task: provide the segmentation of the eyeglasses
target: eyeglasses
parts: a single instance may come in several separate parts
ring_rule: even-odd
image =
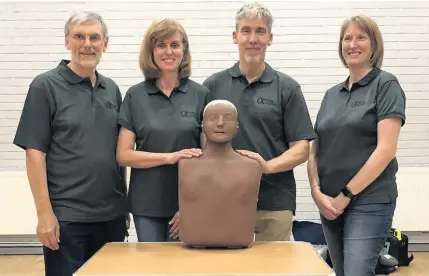
[[[73,33],[73,38],[77,41],[81,43],[83,43],[87,40],[85,39],[88,38],[91,44],[97,44],[101,42],[102,40],[102,39],[101,35],[97,34],[96,34],[85,35],[80,33],[75,33],[74,35]]]

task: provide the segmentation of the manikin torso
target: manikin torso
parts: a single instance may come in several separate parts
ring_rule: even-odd
[[[260,164],[255,160],[245,157],[231,149],[225,152],[214,154],[203,151],[203,155],[197,158],[184,159],[179,162],[179,199],[180,221],[180,238],[184,244],[192,246],[213,247],[248,247],[254,240],[254,232],[259,185],[262,173]]]

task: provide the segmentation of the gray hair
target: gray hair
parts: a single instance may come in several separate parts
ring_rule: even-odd
[[[236,29],[238,28],[239,24],[239,22],[243,19],[263,19],[266,21],[269,31],[271,32],[272,27],[273,23],[273,18],[271,12],[268,10],[269,9],[260,3],[256,2],[252,2],[244,5],[237,11],[235,21],[236,19]]]
[[[70,31],[70,27],[74,24],[78,23],[79,24],[83,24],[93,22],[100,22],[103,28],[103,33],[106,38],[108,37],[108,31],[107,26],[104,21],[102,17],[98,14],[93,12],[81,12],[77,13],[74,13],[68,20],[65,25],[64,29],[64,33],[66,37],[68,36]]]

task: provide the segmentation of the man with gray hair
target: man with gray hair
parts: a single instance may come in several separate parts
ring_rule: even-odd
[[[278,241],[289,240],[291,235],[293,215],[296,208],[296,184],[293,169],[307,160],[309,153],[309,142],[316,137],[312,125],[308,110],[299,84],[292,78],[271,68],[265,61],[266,49],[271,45],[273,38],[272,30],[273,18],[269,10],[261,4],[255,2],[241,6],[236,15],[236,25],[232,37],[239,50],[239,60],[233,67],[213,74],[203,84],[210,89],[213,99],[225,99],[230,101],[237,107],[240,129],[233,140],[233,148],[242,154],[258,161],[262,165],[263,174],[260,185],[257,218],[255,232],[257,241]]]
[[[123,171],[116,162],[116,145],[119,130],[116,121],[122,99],[117,83],[98,73],[96,68],[108,43],[108,34],[106,25],[98,13],[86,12],[73,15],[67,22],[64,30],[66,47],[71,53],[71,60],[62,60],[56,68],[36,76],[30,85],[13,143],[26,151],[26,169],[38,216],[37,235],[43,246],[46,276],[70,276],[86,261],[107,242],[124,241],[127,230],[125,207],[126,186]]]

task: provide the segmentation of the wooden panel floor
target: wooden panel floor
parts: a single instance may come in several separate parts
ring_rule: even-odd
[[[13,256],[0,256],[0,275],[5,276],[44,276],[44,264],[42,256],[15,255]],[[429,276],[429,252],[415,252],[415,258],[409,267],[402,267],[397,270],[398,271],[389,275],[396,276]]]

